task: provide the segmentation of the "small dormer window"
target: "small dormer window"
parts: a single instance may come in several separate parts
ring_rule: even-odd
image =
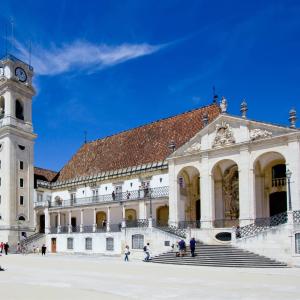
[[[25,150],[25,146],[21,145],[18,145],[19,149],[21,150]]]

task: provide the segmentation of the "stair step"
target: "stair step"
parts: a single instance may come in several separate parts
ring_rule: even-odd
[[[187,265],[202,266],[225,267],[235,267],[258,268],[284,268],[288,266],[286,264],[264,256],[259,255],[243,249],[236,248],[230,245],[210,245],[197,242],[195,253],[195,257],[190,257],[190,250],[188,246],[186,250],[187,255],[183,257],[176,257],[174,251],[169,252],[156,256],[152,258],[151,262],[155,263],[170,264]]]

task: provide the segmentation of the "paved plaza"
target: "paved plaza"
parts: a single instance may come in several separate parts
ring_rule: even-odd
[[[81,299],[189,299],[300,299],[300,268],[284,269],[242,269],[163,265],[133,261],[126,263],[117,258],[93,256],[65,255],[49,255],[45,257],[38,255],[9,255],[0,257],[0,264],[8,269],[0,274],[0,286],[1,296],[8,300],[21,299],[39,300],[54,299],[72,300]]]

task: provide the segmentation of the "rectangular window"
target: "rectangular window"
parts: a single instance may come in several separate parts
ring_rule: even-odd
[[[122,201],[122,185],[119,185],[115,186],[115,199],[112,199],[118,201]]]
[[[76,203],[76,193],[72,193],[70,194],[71,200],[71,204]]]
[[[0,197],[0,205],[1,203],[2,198],[1,200],[1,194]]]
[[[67,238],[67,248],[68,250],[72,250],[73,248],[73,238]]]
[[[98,189],[93,189],[92,192],[93,197],[93,201],[97,201],[98,199]]]
[[[132,249],[143,249],[144,245],[144,235],[138,234],[134,234],[136,235],[132,235]]]
[[[85,249],[88,250],[92,250],[92,238],[86,238],[85,241]]]
[[[0,161],[0,170],[2,165],[1,163],[1,159]]]
[[[109,251],[113,251],[114,249],[114,239],[112,238],[106,238],[106,250]]]
[[[24,169],[24,165],[23,161],[20,161],[20,170],[23,170]]]
[[[20,196],[20,205],[24,205],[24,196]]]
[[[300,254],[300,233],[296,233],[295,236],[295,252],[296,254]]]
[[[1,185],[1,176],[0,178],[0,187]]]
[[[20,187],[23,188],[24,186],[24,179],[22,178],[20,178]]]
[[[42,202],[43,200],[43,194],[39,193],[37,195],[37,202]]]

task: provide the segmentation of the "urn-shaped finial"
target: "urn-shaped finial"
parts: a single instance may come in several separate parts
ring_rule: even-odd
[[[241,104],[240,110],[242,117],[242,118],[246,118],[246,116],[248,109],[247,103],[244,99]]]
[[[226,98],[223,96],[221,101],[220,104],[221,113],[224,114],[228,113],[227,112],[227,108],[228,106]]]
[[[293,107],[289,112],[289,116],[290,128],[296,128],[296,119],[297,121],[296,111]]]

